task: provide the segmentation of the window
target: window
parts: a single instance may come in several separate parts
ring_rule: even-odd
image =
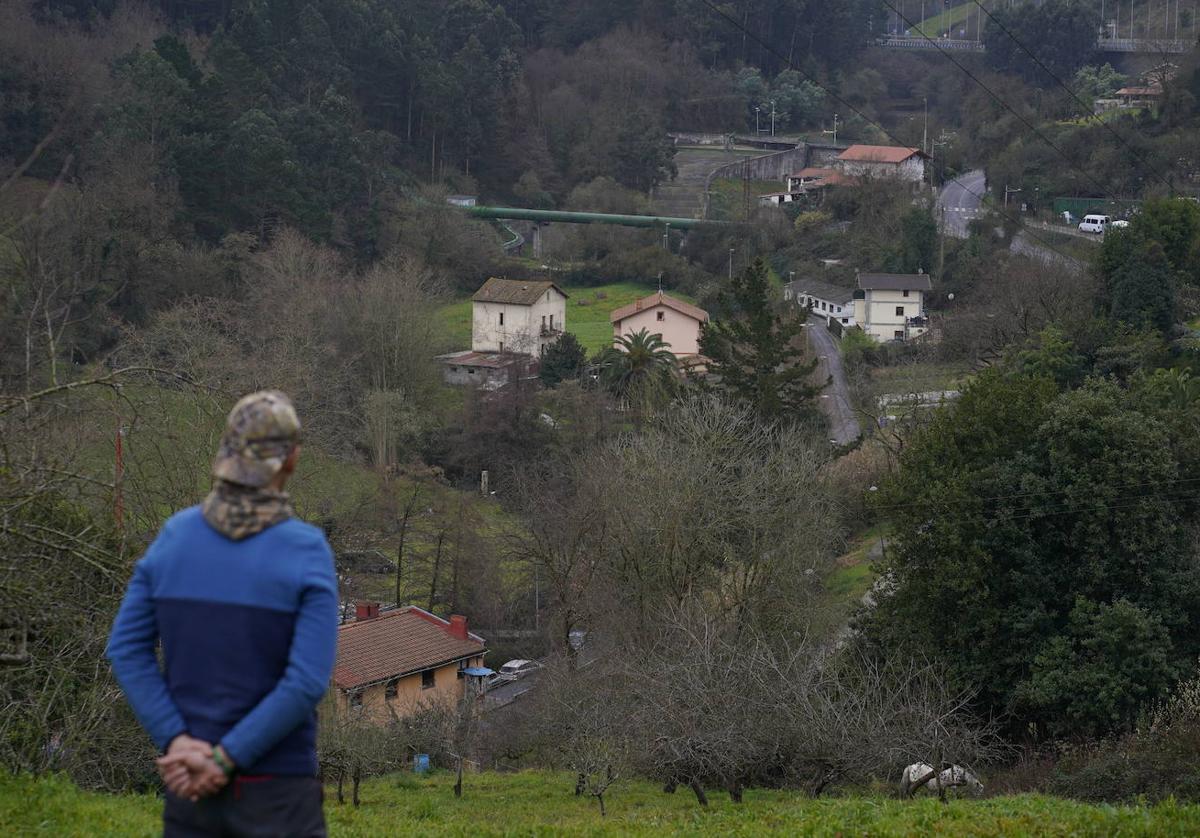
[[[902,296],[907,298],[908,296],[909,298],[910,293],[908,289],[904,289],[902,292]]]
[[[820,304],[821,309],[823,310],[827,310],[827,305],[823,300]]]
[[[457,678],[460,679],[464,679],[465,677],[464,670],[472,665],[470,661],[466,660],[461,660],[458,665]]]
[[[665,312],[661,311],[657,311],[657,322],[661,322],[665,321]]]
[[[549,325],[551,330],[555,329],[554,328],[554,315],[550,313],[549,318]]]
[[[348,694],[349,703],[350,709],[361,709],[363,704],[363,694],[361,690],[353,691]]]
[[[499,342],[499,353],[503,353],[504,351],[504,344],[503,342]]]
[[[386,700],[392,700],[396,698],[398,694],[398,690],[399,678],[393,678],[386,683],[384,696]]]
[[[422,689],[430,689],[435,687],[435,670],[431,669],[421,672]]]
[[[848,318],[843,317],[840,321],[844,324],[848,324]]]
[[[904,316],[904,306],[897,306],[895,312],[897,316]]]
[[[468,368],[467,370],[468,374],[472,375],[476,374],[476,370],[473,368]]]
[[[504,312],[500,312],[499,315],[499,325],[503,326],[504,324]]]
[[[904,330],[894,330],[894,338],[900,340],[904,340]]]

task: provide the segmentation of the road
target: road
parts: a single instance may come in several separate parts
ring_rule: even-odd
[[[820,407],[829,420],[831,442],[838,446],[848,445],[860,436],[860,427],[851,404],[849,389],[840,352],[835,338],[815,316],[807,325],[805,330],[813,350],[819,358],[818,370],[822,380],[832,380],[827,389],[819,398]]]
[[[967,238],[969,234],[968,225],[973,218],[982,217],[981,200],[986,193],[986,179],[983,170],[972,170],[945,184],[939,193],[937,201],[938,214],[943,220],[945,234],[958,238]],[[1010,248],[1013,253],[1024,255],[1050,265],[1074,272],[1083,271],[1083,265],[1077,260],[1038,243],[1036,238],[1021,230],[1013,238]]]
[[[944,184],[937,198],[937,210],[947,234],[957,238],[969,238],[968,226],[970,221],[979,216],[982,196],[986,193],[986,178],[983,170],[972,170]]]

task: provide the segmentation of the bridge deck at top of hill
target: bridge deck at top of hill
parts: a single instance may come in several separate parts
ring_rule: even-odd
[[[1181,54],[1190,51],[1196,44],[1195,40],[1179,39],[1140,39],[1102,38],[1097,41],[1096,51],[1107,53],[1134,53],[1158,55],[1165,54]],[[986,51],[983,41],[971,39],[927,38],[915,35],[907,36],[888,36],[877,39],[876,44],[880,47],[906,49],[942,49],[950,51]]]

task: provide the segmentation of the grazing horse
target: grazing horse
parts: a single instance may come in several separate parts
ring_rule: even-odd
[[[933,767],[924,763],[914,763],[904,769],[900,783],[901,796],[910,797],[921,787],[936,793],[944,788],[967,787],[975,796],[983,793],[983,784],[969,769],[956,765],[952,765],[935,774]]]

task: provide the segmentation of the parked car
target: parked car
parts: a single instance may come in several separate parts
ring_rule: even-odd
[[[1113,220],[1110,225],[1113,228],[1128,228],[1130,225],[1130,221],[1122,219],[1117,220]]]
[[[1090,214],[1085,216],[1079,225],[1079,230],[1083,232],[1102,234],[1105,232],[1111,220],[1109,216],[1105,215],[1096,215]]]
[[[519,659],[509,661],[502,665],[496,673],[490,677],[487,683],[488,690],[502,684],[518,680],[542,668],[542,664],[536,661]]]

